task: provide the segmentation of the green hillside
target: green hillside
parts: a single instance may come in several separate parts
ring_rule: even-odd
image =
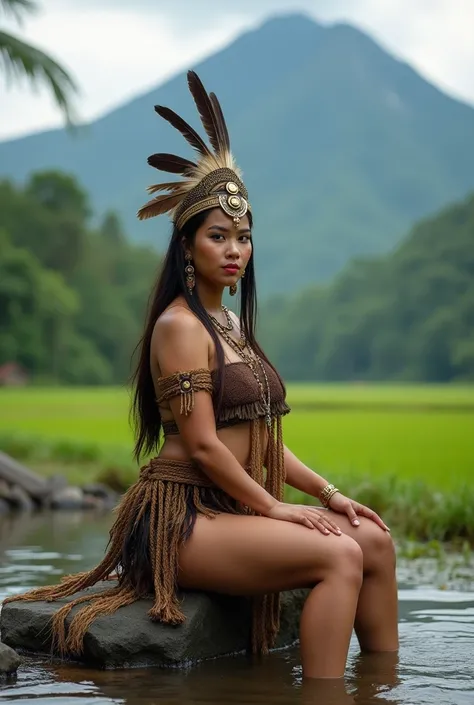
[[[258,257],[260,294],[292,291],[333,275],[353,256],[386,252],[414,221],[474,189],[474,163],[466,147],[474,142],[474,110],[436,90],[407,65],[386,54],[370,37],[347,25],[321,26],[304,16],[294,15],[274,19],[236,39],[231,45],[193,68],[199,71],[208,87],[218,93],[228,117],[234,150],[246,176],[256,217],[255,242]],[[198,125],[182,74],[84,128],[75,139],[63,130],[56,130],[0,144],[0,175],[23,182],[32,171],[54,168],[73,173],[91,196],[93,207],[99,216],[109,209],[118,211],[131,238],[150,241],[162,248],[169,232],[168,221],[137,223],[134,213],[146,198],[145,187],[157,177],[145,162],[151,152],[179,150],[186,155],[184,141],[152,111],[155,103],[167,104]]]
[[[59,172],[44,172],[33,175],[23,188],[16,188],[7,181],[0,181],[0,366],[13,362],[19,363],[33,383],[54,384],[124,384],[130,373],[132,352],[142,333],[145,311],[152,283],[156,278],[160,262],[156,252],[150,247],[131,242],[125,238],[120,222],[113,212],[107,213],[97,228],[90,228],[88,220],[90,206],[87,195],[72,177]]]
[[[288,301],[276,298],[269,302],[262,314],[261,336],[268,352],[288,380],[410,380],[437,382],[474,380],[474,194],[464,202],[451,206],[436,216],[419,223],[393,253],[377,259],[354,261],[328,286],[307,289]]]

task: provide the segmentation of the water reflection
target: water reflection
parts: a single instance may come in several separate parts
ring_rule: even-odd
[[[356,643],[352,643],[345,681],[312,682],[302,679],[298,651],[292,650],[275,653],[257,663],[244,656],[205,662],[189,670],[138,669],[129,671],[99,671],[73,664],[56,665],[40,658],[28,658],[14,683],[4,684],[0,698],[7,702],[29,702],[62,705],[102,703],[123,703],[129,705],[209,705],[217,704],[304,705],[474,705],[473,659],[474,647],[474,594],[441,592],[424,588],[400,590],[401,654],[359,655]],[[43,516],[0,518],[0,598],[28,587],[57,581],[60,575],[89,568],[102,557],[112,517],[65,513]]]

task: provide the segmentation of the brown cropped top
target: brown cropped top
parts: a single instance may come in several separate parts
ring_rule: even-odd
[[[265,416],[265,411],[259,386],[252,372],[246,363],[238,361],[227,364],[224,368],[222,383],[223,388],[221,404],[216,419],[216,427],[220,429],[244,422],[252,421]],[[262,361],[265,369],[270,390],[272,416],[281,416],[289,413],[290,409],[285,400],[286,392],[284,385],[280,377],[268,363]],[[159,404],[171,397],[171,388],[170,381],[175,379],[175,375],[159,379],[157,385],[157,400]],[[210,373],[202,369],[202,382],[197,385],[197,389],[208,389],[212,394],[215,401],[217,398],[217,370],[211,370],[210,375],[210,386],[206,386],[206,378]],[[175,421],[164,421],[163,430],[166,435],[178,434],[179,430]],[[186,375],[182,375],[181,385],[192,384]],[[186,389],[182,389],[182,393],[186,395]]]

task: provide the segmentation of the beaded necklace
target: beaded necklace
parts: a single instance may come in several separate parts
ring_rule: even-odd
[[[256,380],[259,387],[265,412],[265,420],[268,427],[271,428],[271,401],[270,386],[264,365],[260,357],[253,351],[249,347],[244,333],[241,329],[239,340],[236,340],[230,333],[234,326],[227,307],[223,305],[222,309],[227,321],[226,326],[219,322],[212,314],[208,314],[213,324],[227,343],[250,369]],[[259,369],[261,370],[264,381],[264,385],[259,374]],[[244,351],[247,347],[249,352]]]

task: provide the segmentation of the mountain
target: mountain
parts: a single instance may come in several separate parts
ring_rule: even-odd
[[[474,109],[450,98],[421,78],[413,69],[384,52],[370,37],[346,24],[322,26],[300,14],[274,18],[241,36],[229,46],[196,66],[208,89],[218,93],[228,120],[234,150],[249,189],[256,221],[254,238],[258,267],[260,293],[287,292],[328,277],[340,269],[351,256],[388,251],[415,220],[474,189],[474,164],[468,148],[474,141]],[[97,213],[113,208],[120,213],[132,238],[145,239],[163,248],[170,230],[166,217],[143,224],[135,220],[136,209],[146,200],[145,187],[157,181],[157,172],[146,165],[146,157],[153,152],[178,150],[184,157],[188,152],[183,139],[153,112],[153,104],[167,104],[197,126],[198,121],[182,74],[102,117],[73,138],[65,130],[55,130],[0,144],[0,175],[23,181],[31,171],[54,167],[74,173],[90,193]]]
[[[474,193],[464,201],[452,205],[417,224],[392,252],[380,257],[350,262],[330,284],[308,288],[291,297],[272,297],[263,307],[260,335],[266,351],[287,380],[382,380],[435,382],[474,381]]]

